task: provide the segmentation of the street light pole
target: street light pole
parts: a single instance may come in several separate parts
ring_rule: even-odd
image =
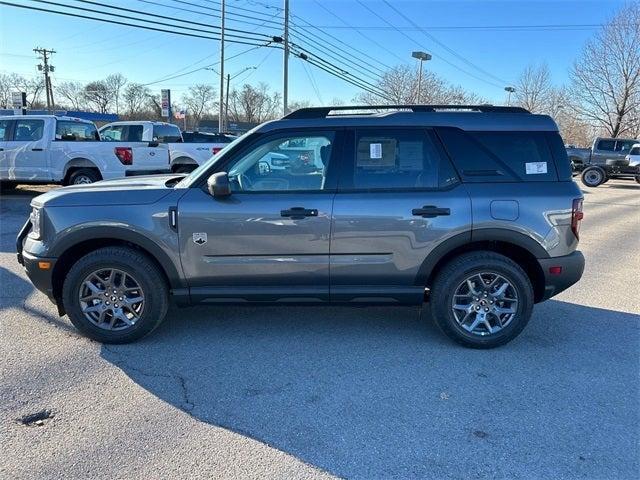
[[[221,29],[220,52],[220,79],[219,102],[219,122],[218,129],[220,133],[224,131],[224,120],[223,116],[224,112],[224,52],[224,41],[225,29],[225,0],[221,0]]]
[[[513,87],[511,86],[507,86],[503,89],[508,92],[507,105],[507,106],[511,106],[510,105],[511,94],[515,92],[517,90]]]
[[[421,88],[423,69],[423,61],[431,60],[432,56],[426,52],[420,51],[415,51],[411,53],[413,58],[419,59],[418,85],[416,95],[416,103],[420,104],[421,100]]]

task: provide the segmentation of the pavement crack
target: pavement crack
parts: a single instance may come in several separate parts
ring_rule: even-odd
[[[132,371],[146,377],[170,379],[176,382],[180,388],[182,399],[181,405],[178,407],[187,413],[191,413],[196,406],[190,397],[188,388],[186,378],[177,372],[159,373],[151,372],[130,364],[123,358],[121,353],[108,346],[103,344],[103,349],[119,358],[108,360],[124,371]]]

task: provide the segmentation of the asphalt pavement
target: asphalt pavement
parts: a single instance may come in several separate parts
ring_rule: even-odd
[[[640,212],[640,184],[612,180],[604,186],[586,190],[581,246],[588,264],[582,282],[552,300],[536,306],[530,324],[518,338],[502,348],[486,351],[468,350],[449,342],[416,308],[280,307],[200,307],[171,310],[167,321],[149,337],[132,345],[104,346],[81,337],[42,294],[34,290],[15,259],[15,235],[27,216],[29,201],[40,188],[0,195],[0,478],[272,478],[441,479],[497,478],[640,479]]]

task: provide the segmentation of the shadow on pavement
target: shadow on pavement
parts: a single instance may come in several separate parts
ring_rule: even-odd
[[[639,471],[638,461],[628,450],[638,442],[638,404],[638,378],[639,316],[551,300],[536,307],[533,319],[520,337],[505,347],[488,351],[466,350],[446,340],[428,320],[420,320],[416,308],[287,307],[201,307],[171,312],[169,320],[147,339],[132,345],[104,346],[101,355],[121,369],[134,381],[159,398],[191,414],[195,419],[252,437],[333,474],[349,478],[370,478],[581,477],[631,478]]]

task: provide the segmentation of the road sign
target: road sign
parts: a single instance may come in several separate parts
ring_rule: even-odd
[[[26,92],[12,92],[11,95],[12,106],[15,114],[26,114]]]
[[[170,89],[161,89],[161,101],[162,113],[162,117],[171,118],[171,106]]]

